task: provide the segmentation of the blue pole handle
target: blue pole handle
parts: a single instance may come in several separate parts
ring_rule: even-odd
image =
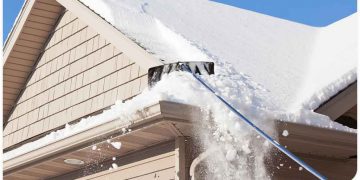
[[[259,134],[267,140],[276,147],[276,148],[284,153],[290,158],[303,167],[309,172],[318,178],[319,179],[324,180],[328,179],[326,177],[322,175],[317,171],[310,166],[283,146],[277,142],[271,137],[259,128],[254,124],[247,118],[239,112],[231,105],[224,99],[221,96],[217,95],[215,91],[209,86],[198,76],[194,73],[193,74],[188,66],[189,65],[182,64],[184,70],[192,74],[195,79],[196,79],[205,87],[211,92],[234,113],[247,124],[253,128]]]

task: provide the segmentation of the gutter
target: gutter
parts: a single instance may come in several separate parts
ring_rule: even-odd
[[[109,137],[120,136],[125,136],[129,134],[135,133],[146,127],[152,126],[161,123],[188,123],[192,119],[198,119],[201,113],[200,109],[192,106],[171,102],[161,101],[144,108],[140,111],[140,114],[137,119],[127,120],[121,123],[120,119],[111,120],[105,123],[96,125],[88,129],[83,130],[67,137],[38,148],[10,159],[3,162],[3,169],[4,175],[8,175],[17,171],[31,166],[77,150],[99,142],[106,141]],[[131,133],[123,134],[121,130],[125,127],[133,129]],[[180,108],[184,110],[181,112],[176,111]],[[183,115],[178,113],[185,113],[188,115]]]
[[[315,112],[328,116],[331,120],[335,120],[345,113],[350,109],[357,104],[357,81],[355,81],[345,88],[333,96],[322,104],[317,108],[316,107]]]

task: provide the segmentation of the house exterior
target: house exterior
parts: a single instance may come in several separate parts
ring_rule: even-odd
[[[142,92],[148,85],[147,71],[151,67],[162,65],[163,63],[79,1],[57,0],[27,0],[4,47],[3,112],[3,149],[5,153],[45,136],[54,130],[63,129],[66,124],[75,124],[82,118],[99,114],[114,104],[116,100],[128,101]],[[161,101],[143,109],[143,116],[130,125],[120,125],[113,121],[102,124],[26,153],[4,160],[4,179],[190,179],[190,173],[196,171],[196,163],[202,163],[198,158],[199,153],[191,129],[196,127],[202,112],[198,107],[173,102]],[[285,128],[293,133],[287,138],[279,136],[279,141],[288,145],[289,149],[322,173],[332,179],[352,178],[356,171],[356,134],[292,123],[278,122],[277,127],[280,133]],[[355,82],[322,104],[316,111],[352,128],[357,120],[357,83]],[[275,171],[274,177],[281,179],[296,178],[311,178],[311,174],[296,169]],[[108,145],[107,139],[123,142],[120,150]],[[66,159],[80,159],[84,164],[77,165],[64,163]],[[116,157],[118,168],[108,171],[113,161],[111,157]],[[120,132],[123,127],[129,127],[132,131],[124,134]],[[102,150],[98,152],[91,149],[94,145]]]

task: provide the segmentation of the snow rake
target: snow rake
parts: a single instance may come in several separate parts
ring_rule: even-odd
[[[305,168],[306,170],[319,179],[323,180],[328,179],[298,157],[292,153],[266,133],[255,125],[250,120],[237,110],[223,98],[219,95],[208,85],[207,85],[199,75],[209,75],[214,74],[214,62],[175,62],[177,63],[172,63],[154,67],[150,68],[148,72],[148,83],[151,88],[156,82],[160,81],[163,74],[167,74],[174,71],[184,71],[192,74],[193,77],[215,96],[228,108],[234,113],[242,120],[248,125],[254,129],[257,133],[263,137],[278,149],[301,166]]]

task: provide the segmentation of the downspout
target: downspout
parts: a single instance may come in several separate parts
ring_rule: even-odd
[[[195,170],[198,165],[211,154],[215,152],[215,149],[209,149],[199,155],[192,161],[189,172],[191,180],[196,180],[195,175]]]

